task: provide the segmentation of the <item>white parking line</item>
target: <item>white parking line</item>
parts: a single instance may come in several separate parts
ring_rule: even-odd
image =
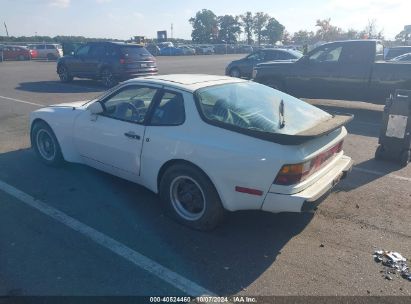
[[[0,99],[4,99],[9,100],[16,102],[32,105],[40,107],[43,107],[47,105],[45,105],[31,102],[18,99],[2,96],[0,96]]]
[[[401,176],[389,173],[390,174],[388,174],[382,172],[366,169],[358,167],[353,167],[353,170],[357,171],[374,175],[381,176],[388,176],[388,177],[400,180],[411,182],[411,178]]]
[[[102,233],[88,226],[60,211],[40,201],[12,186],[0,180],[0,190],[1,190],[31,207],[50,217],[87,237],[96,243],[118,255],[162,280],[177,288],[190,296],[211,295],[215,295],[213,293],[156,262]]]

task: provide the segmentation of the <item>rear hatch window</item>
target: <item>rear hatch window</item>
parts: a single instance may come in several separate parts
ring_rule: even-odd
[[[123,55],[125,59],[134,60],[145,60],[152,59],[152,55],[143,47],[135,46],[128,46],[126,47],[121,47],[121,51],[122,57]]]
[[[205,120],[212,123],[217,123],[222,126],[227,125],[235,128],[273,134],[296,135],[312,128],[322,122],[329,120],[332,116],[326,112],[303,101],[264,85],[249,81],[211,86],[197,90],[195,94],[197,98],[200,112]]]

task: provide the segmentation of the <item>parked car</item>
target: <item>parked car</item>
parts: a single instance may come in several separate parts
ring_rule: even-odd
[[[175,56],[182,55],[184,54],[182,49],[181,48],[173,47],[165,47],[160,49],[160,55],[163,56]]]
[[[57,63],[57,72],[62,82],[68,82],[72,81],[74,77],[82,78],[101,79],[103,83],[106,87],[112,87],[120,80],[133,78],[138,76],[151,75],[156,75],[158,71],[155,58],[141,45],[115,42],[92,42],[82,46],[71,55],[60,58]]]
[[[353,40],[328,43],[314,49],[296,62],[275,62],[258,64],[255,70],[254,80],[261,83],[277,88],[297,97],[368,101],[384,103],[386,99],[398,89],[411,89],[411,72],[410,65],[406,63],[378,61],[383,57],[383,44],[377,40]]]
[[[195,48],[196,54],[209,55],[214,54],[214,50],[213,46],[209,45],[200,45]]]
[[[281,49],[262,49],[251,54],[239,60],[232,61],[226,68],[225,73],[230,76],[235,77],[243,77],[248,79],[252,77],[252,72],[254,67],[259,63],[270,61],[281,60],[289,60],[294,61],[302,57],[302,53],[293,50]]]
[[[148,44],[144,47],[154,56],[156,56],[160,55],[160,48],[155,44]]]
[[[37,44],[29,45],[29,48],[37,51],[37,58],[52,60],[55,60],[63,56],[63,52],[62,47],[60,44],[53,44],[49,43],[47,44]]]
[[[174,47],[174,44],[170,41],[164,41],[166,42],[161,42],[157,44],[160,49],[166,47]]]
[[[188,46],[179,46],[179,47],[182,51],[184,55],[195,55],[195,49]]]
[[[3,60],[29,60],[31,59],[31,55],[29,50],[27,47],[21,46],[8,45],[4,45],[2,49],[3,55]]]
[[[239,45],[237,48],[237,53],[245,53],[249,54],[253,52],[253,47],[249,45]]]
[[[344,155],[342,148],[347,132],[344,126],[352,117],[341,115],[333,115],[284,93],[254,82],[231,77],[191,74],[154,76],[126,81],[94,100],[55,105],[37,110],[30,115],[30,136],[33,148],[40,159],[48,165],[57,165],[64,161],[86,164],[96,168],[142,185],[159,195],[169,213],[181,222],[193,228],[205,230],[214,228],[221,220],[226,209],[230,211],[252,209],[274,212],[297,212],[308,211],[316,207],[325,195],[345,176],[352,166],[351,158]]]
[[[4,61],[3,60],[3,51],[4,45],[0,44],[0,62]]]
[[[393,58],[388,61],[395,62],[411,62],[411,53],[408,53],[401,55]]]
[[[386,48],[385,51],[384,59],[386,60],[390,60],[394,58],[407,53],[411,53],[411,46],[400,46],[396,47]]]

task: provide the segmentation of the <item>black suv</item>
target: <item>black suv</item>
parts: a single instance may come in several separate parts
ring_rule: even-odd
[[[130,79],[137,76],[156,75],[158,71],[155,58],[142,46],[134,44],[111,42],[91,42],[80,47],[70,55],[60,58],[57,63],[57,72],[62,82],[69,82],[73,80],[73,77],[97,79],[101,79],[103,83],[106,87],[112,87],[120,80]]]

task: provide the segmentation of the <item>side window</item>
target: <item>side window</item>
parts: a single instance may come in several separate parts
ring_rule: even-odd
[[[325,46],[320,49],[309,56],[309,60],[312,62],[338,62],[342,50],[342,46]]]
[[[279,52],[278,55],[278,60],[286,60],[294,58],[293,56],[286,52]]]
[[[106,52],[106,47],[102,45],[95,45],[91,47],[90,54],[91,56],[100,57],[104,56]]]
[[[128,86],[121,89],[105,100],[103,101],[104,109],[103,115],[112,118],[135,123],[143,123],[149,107],[157,91],[156,88],[137,86]]]
[[[279,56],[279,52],[275,51],[271,52],[267,52],[265,56],[265,59],[268,60],[276,60],[280,59]]]
[[[46,45],[46,48],[49,49],[54,49],[56,48],[52,45]]]
[[[35,47],[37,50],[41,50],[45,49],[45,45],[38,45]]]
[[[77,55],[82,56],[84,56],[88,55],[90,48],[90,46],[88,45],[87,45],[80,47],[77,51]]]
[[[150,124],[155,125],[179,125],[183,123],[185,119],[184,103],[183,98],[181,94],[177,93],[166,92],[162,97],[160,102],[154,110],[153,116],[152,116]]]
[[[109,45],[106,48],[106,50],[105,55],[109,57],[114,57],[118,55],[118,49],[116,47]]]

